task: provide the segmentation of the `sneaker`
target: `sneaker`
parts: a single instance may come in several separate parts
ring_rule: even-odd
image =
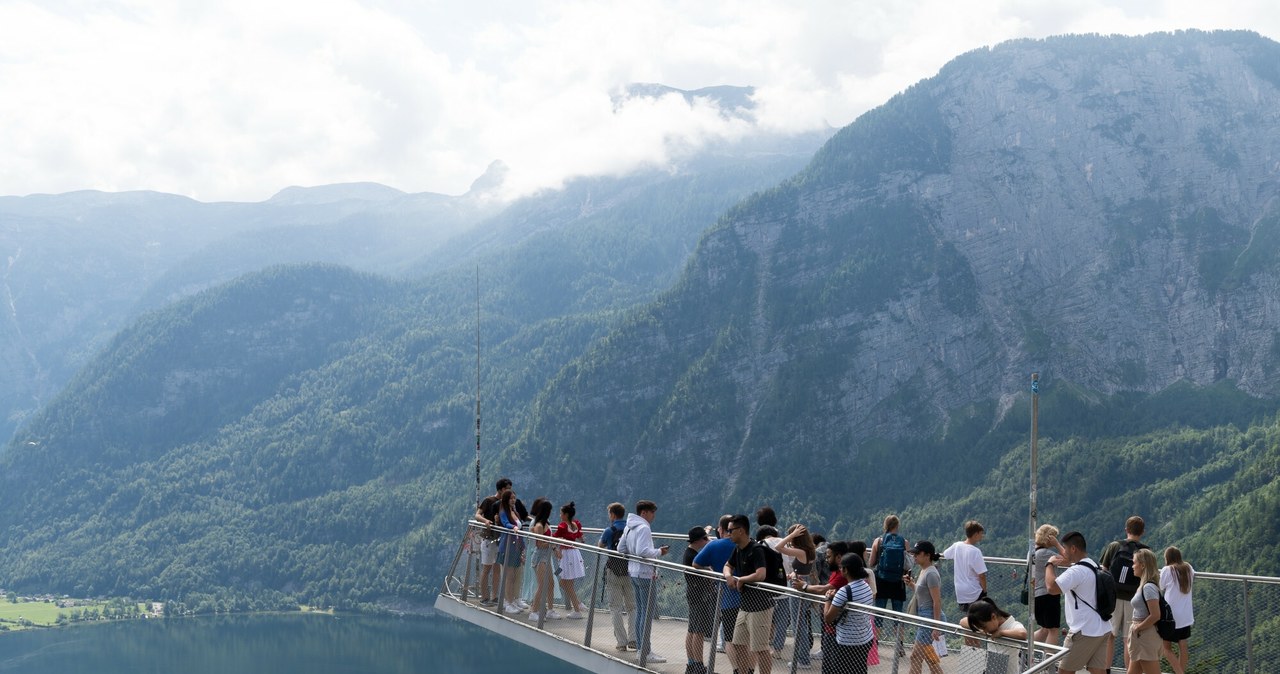
[[[504,606],[504,612],[510,614],[518,614],[524,611],[518,605],[511,603],[505,603]]]
[[[652,652],[648,654],[646,662],[649,663],[655,663],[659,664],[668,662],[666,658]]]
[[[530,612],[528,615],[528,619],[533,622],[537,622],[540,617],[538,613],[534,612]]]
[[[624,652],[628,651],[628,646],[624,644],[622,645],[616,645],[615,648],[617,651]]]
[[[634,641],[629,641],[627,644],[627,649],[634,651],[638,650],[637,643]]]
[[[573,611],[567,614],[566,618],[573,620],[580,620],[584,617],[580,611]]]
[[[522,599],[516,599],[515,604],[522,610],[527,610],[531,607],[529,603]]]
[[[550,620],[559,620],[563,618],[561,614],[554,609],[552,609],[546,613],[546,618]]]

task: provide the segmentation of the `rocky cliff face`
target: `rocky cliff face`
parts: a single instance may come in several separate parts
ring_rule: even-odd
[[[1015,42],[967,54],[838,133],[798,178],[739,206],[707,235],[677,288],[568,370],[541,400],[540,415],[520,448],[535,457],[566,447],[597,447],[610,457],[605,489],[623,495],[645,487],[648,472],[695,489],[705,489],[705,471],[727,467],[722,496],[806,466],[884,466],[883,445],[946,436],[960,423],[991,424],[1026,385],[1032,370],[1092,392],[1157,391],[1184,379],[1200,386],[1227,379],[1254,395],[1275,396],[1280,388],[1270,376],[1280,348],[1277,248],[1280,234],[1280,45],[1249,33],[1179,33],[1132,38],[1075,37]]]

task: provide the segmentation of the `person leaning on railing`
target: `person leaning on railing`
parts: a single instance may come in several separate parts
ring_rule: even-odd
[[[842,557],[840,563],[843,575],[850,582],[838,590],[828,590],[823,615],[825,622],[834,626],[836,633],[830,652],[824,647],[823,674],[866,674],[868,670],[868,656],[873,644],[873,634],[870,615],[845,608],[854,604],[871,605],[874,597],[870,587],[865,581],[868,575],[863,558],[859,554],[849,553]]]
[[[792,587],[802,592],[821,596],[832,590],[838,590],[848,582],[840,568],[839,562],[842,557],[849,552],[848,542],[836,541],[827,544],[824,553],[825,560],[831,571],[828,582],[819,585],[811,584],[806,580],[797,578],[792,580]],[[818,658],[820,653],[823,659],[835,646],[835,629],[824,621],[822,625],[821,648],[813,657]]]

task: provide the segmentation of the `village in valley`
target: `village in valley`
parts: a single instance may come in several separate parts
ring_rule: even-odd
[[[164,618],[165,607],[163,602],[140,602],[129,599],[86,599],[48,594],[28,596],[0,588],[0,632],[55,627],[76,623],[113,620]]]

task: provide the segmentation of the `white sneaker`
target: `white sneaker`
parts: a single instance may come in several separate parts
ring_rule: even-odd
[[[527,610],[531,607],[529,603],[522,599],[517,599],[515,603],[521,610]]]
[[[523,612],[516,604],[512,603],[504,603],[504,612],[510,614],[517,614]]]
[[[652,652],[648,654],[646,661],[648,663],[667,663],[667,658]]]
[[[538,621],[540,617],[538,613],[534,612],[530,612],[528,615],[528,619],[531,621],[536,622]]]
[[[552,620],[559,620],[563,618],[561,614],[554,609],[551,610],[546,613],[546,618]]]
[[[567,614],[566,618],[573,620],[579,620],[584,618],[581,612],[577,611],[573,611]]]

